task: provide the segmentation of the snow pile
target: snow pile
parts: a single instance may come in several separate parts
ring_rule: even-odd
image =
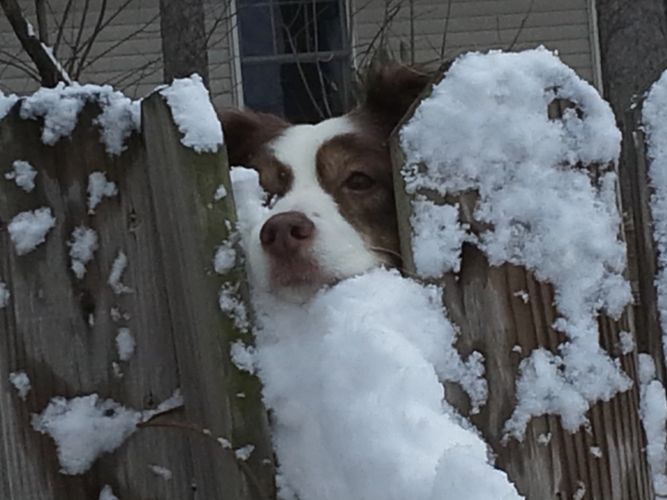
[[[30,192],[35,188],[34,180],[37,174],[37,172],[28,161],[16,160],[12,163],[13,170],[5,174],[5,178],[8,180],[13,180],[17,186],[24,190],[26,192]]]
[[[416,195],[415,218],[434,219],[420,207],[419,191],[429,189],[444,196],[473,191],[479,195],[474,218],[490,228],[477,235],[467,235],[487,256],[491,265],[510,263],[528,268],[541,280],[554,285],[555,305],[560,316],[553,326],[568,337],[555,354],[539,348],[521,362],[517,388],[518,405],[506,426],[506,432],[520,440],[531,417],[547,414],[560,414],[565,428],[572,432],[587,421],[585,413],[595,401],[607,400],[630,387],[631,381],[599,345],[597,317],[602,310],[616,318],[631,299],[630,287],[623,276],[626,260],[624,244],[619,240],[620,219],[615,202],[615,172],[605,171],[596,185],[580,165],[615,165],[620,151],[620,137],[612,111],[595,90],[544,48],[518,53],[470,53],[456,60],[444,80],[434,87],[432,95],[421,103],[411,120],[401,130],[401,144],[407,160],[403,172],[407,191]],[[450,249],[447,256],[431,256],[455,270],[465,228],[448,216],[448,224],[425,223],[417,226],[413,240],[419,273],[428,276],[434,270],[420,266],[432,250]],[[554,99],[572,100],[582,110],[566,109],[561,120],[548,119],[547,108]],[[439,246],[433,244],[434,234],[445,241]]]
[[[461,426],[461,421],[444,400],[443,380],[458,382],[467,392],[474,408],[485,402],[487,389],[481,356],[475,353],[463,361],[454,347],[456,334],[441,308],[441,291],[435,286],[423,286],[392,271],[380,269],[346,280],[320,293],[306,306],[277,302],[271,297],[254,294],[258,325],[256,349],[250,351],[242,344],[233,349],[240,364],[256,368],[264,384],[264,401],[274,415],[273,440],[281,467],[279,481],[284,499],[293,491],[302,500],[378,499],[415,500],[495,500],[520,498],[504,473],[490,466],[486,444],[472,431]],[[242,234],[261,215],[263,198],[256,172],[245,169],[233,169],[232,178]]]
[[[11,294],[5,282],[0,281],[0,309],[5,308],[9,303],[9,299],[10,301]]]
[[[378,269],[361,276],[349,279],[321,293],[309,304],[303,307],[272,303],[267,297],[257,299],[258,320],[261,327],[257,333],[256,364],[264,386],[264,400],[275,416],[274,443],[285,479],[302,500],[353,499],[495,500],[520,498],[504,474],[489,464],[486,445],[473,431],[463,428],[444,399],[442,380],[458,382],[468,393],[474,406],[482,404],[487,396],[483,365],[478,354],[463,362],[454,348],[455,332],[442,311],[440,292],[436,287],[421,285],[400,276],[398,272]],[[462,495],[458,482],[462,477],[475,483],[476,493]]]
[[[650,202],[653,221],[653,234],[657,250],[658,266],[658,273],[656,278],[657,300],[663,336],[663,349],[667,354],[667,70],[658,81],[654,83],[643,104],[642,113],[642,118],[647,137],[649,164],[648,174],[653,191]]]
[[[646,453],[652,476],[655,493],[658,498],[667,498],[667,401],[664,387],[656,377],[655,366],[653,360],[649,355],[641,353],[639,357],[640,399],[640,414],[646,435],[647,441]]]
[[[10,110],[15,104],[19,100],[18,96],[14,94],[6,95],[0,90],[0,120],[4,119],[4,117],[8,114]]]
[[[104,197],[113,197],[117,195],[118,191],[115,183],[107,180],[105,172],[98,172],[90,173],[87,191],[88,195],[88,213],[93,214],[96,208]]]
[[[51,436],[56,444],[62,474],[74,475],[86,472],[99,455],[111,452],[118,448],[136,429],[137,424],[141,421],[141,412],[125,408],[113,400],[101,400],[97,393],[68,400],[61,397],[53,398],[41,415],[33,415],[32,425],[35,430]]]
[[[211,103],[208,91],[199,75],[193,74],[190,78],[175,79],[171,85],[161,89],[160,94],[165,97],[171,110],[172,116],[179,130],[183,135],[181,140],[182,144],[193,149],[199,153],[205,152],[216,153],[223,143],[222,128],[216,112]]]
[[[8,227],[9,234],[18,255],[24,255],[32,251],[38,246],[46,240],[46,234],[55,226],[56,220],[52,215],[51,208],[44,207],[33,211],[21,212],[13,218]]]
[[[244,344],[242,341],[238,340],[233,342],[230,348],[230,352],[231,360],[238,369],[254,374],[256,369],[255,365],[256,353],[255,347]]]
[[[93,229],[82,226],[75,228],[67,244],[70,248],[69,253],[71,260],[71,268],[77,278],[81,279],[85,276],[87,263],[91,261],[94,253],[98,248],[98,238],[97,234]]]
[[[132,357],[135,351],[136,346],[136,342],[134,338],[131,334],[129,328],[123,327],[118,329],[118,333],[115,339],[119,360],[124,361],[129,361]]]
[[[31,383],[29,378],[25,371],[19,371],[15,372],[11,372],[9,375],[9,380],[16,390],[20,398],[25,401],[27,396],[31,389]]]
[[[88,84],[82,85],[75,83],[67,85],[61,82],[54,88],[41,88],[32,95],[22,99],[20,113],[23,119],[43,119],[42,143],[53,146],[61,137],[69,137],[76,126],[79,114],[87,102],[95,102],[100,105],[102,112],[96,119],[96,123],[100,126],[101,138],[109,154],[119,155],[125,148],[124,141],[135,131],[140,130],[140,105],[138,101],[134,102],[108,85],[101,86]]]

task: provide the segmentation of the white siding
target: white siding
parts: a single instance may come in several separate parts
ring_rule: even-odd
[[[574,68],[582,77],[592,82],[596,79],[594,55],[596,49],[592,44],[592,15],[589,10],[589,0],[451,0],[352,0],[351,10],[352,16],[354,57],[356,66],[367,62],[378,45],[383,45],[378,34],[384,27],[386,34],[384,46],[388,53],[408,63],[412,62],[437,66],[441,60],[441,50],[446,25],[446,44],[444,60],[469,50],[508,49],[516,37],[513,49],[517,50],[542,45],[558,51],[563,61]],[[389,13],[393,13],[398,7],[398,11],[389,24],[385,21]],[[450,8],[450,20],[446,22],[448,8]]]

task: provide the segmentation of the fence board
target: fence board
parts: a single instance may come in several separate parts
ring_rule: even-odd
[[[588,414],[591,422],[590,429],[570,434],[562,429],[557,417],[547,416],[531,419],[523,443],[511,439],[507,445],[501,443],[503,424],[511,416],[515,401],[515,381],[520,360],[536,347],[544,347],[554,352],[565,337],[551,327],[556,317],[552,287],[539,282],[525,269],[514,265],[491,266],[482,252],[470,244],[464,244],[460,271],[457,276],[447,274],[438,281],[444,288],[444,304],[451,319],[461,332],[457,346],[464,356],[476,349],[485,355],[489,396],[486,406],[470,419],[482,433],[496,455],[496,464],[507,472],[519,491],[529,499],[571,499],[584,487],[586,499],[640,500],[653,497],[644,450],[644,438],[638,412],[638,383],[631,390],[615,396],[611,401],[594,405]],[[391,143],[404,270],[411,274],[416,272],[412,255],[410,218],[411,198],[406,192],[400,171],[405,162],[396,128]],[[626,313],[618,323],[602,316],[599,320],[601,345],[611,353],[617,354],[618,333],[624,330],[634,332],[633,318]],[[446,201],[459,203],[461,221],[470,225],[474,233],[484,229],[473,217],[476,200],[476,193],[465,193]],[[468,400],[457,386],[447,386],[447,399],[467,416],[469,409]],[[635,352],[619,357],[623,370],[637,382],[637,356]],[[529,298],[526,304],[514,293],[527,290]],[[602,450],[602,458],[594,457],[589,449],[594,446]],[[423,192],[432,201],[442,203],[433,193]],[[517,344],[523,347],[521,354],[512,350]],[[548,443],[540,443],[548,436]]]
[[[0,172],[5,172],[17,158],[28,161],[38,170],[35,191],[28,194],[0,178],[0,280],[6,281],[12,294],[8,307],[0,310],[0,474],[0,498],[27,500],[95,499],[105,483],[123,500],[247,499],[270,496],[273,486],[273,466],[264,413],[259,398],[259,383],[229,364],[227,343],[233,334],[229,322],[217,308],[217,292],[222,282],[239,276],[216,276],[212,269],[213,250],[227,235],[224,218],[234,219],[231,197],[213,205],[211,186],[228,183],[224,153],[200,156],[181,146],[167,107],[157,94],[143,102],[144,137],[135,136],[120,159],[107,156],[93,121],[99,110],[87,105],[72,136],[51,147],[41,144],[39,123],[20,119],[16,109],[0,123]],[[265,493],[259,493],[230,452],[200,433],[160,427],[139,429],[118,451],[100,458],[84,476],[60,475],[53,441],[30,428],[30,414],[40,412],[54,395],[69,397],[95,392],[137,409],[152,408],[179,387],[183,389],[186,407],[163,418],[172,421],[184,421],[230,439],[236,447],[253,443],[257,448],[246,466]],[[7,224],[18,212],[50,206],[58,222],[45,243],[27,255],[17,256],[9,239]],[[67,242],[73,229],[84,223],[99,234],[99,248],[83,280],[76,279],[70,270]],[[91,216],[86,207],[87,176],[94,171],[104,171],[118,186],[119,196],[105,199]],[[138,345],[133,359],[121,364],[123,378],[115,377],[112,362],[117,361],[115,338],[119,326],[128,326]],[[116,296],[107,284],[109,271],[120,249],[127,254],[129,264],[122,280],[134,292]],[[9,372],[25,369],[33,385],[25,403],[19,399],[7,380]],[[168,468],[174,475],[168,482],[148,470],[153,464]],[[112,306],[130,316],[116,323],[111,317]]]

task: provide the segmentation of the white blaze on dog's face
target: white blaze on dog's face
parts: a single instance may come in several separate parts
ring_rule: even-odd
[[[291,301],[304,302],[320,288],[383,264],[398,265],[398,247],[392,171],[387,142],[390,131],[425,84],[424,77],[403,68],[391,68],[376,79],[376,89],[368,89],[366,104],[345,116],[325,120],[317,124],[291,125],[272,115],[243,111],[232,111],[221,114],[230,163],[257,169],[263,189],[271,196],[268,213],[244,239],[254,287]],[[395,88],[397,83],[411,83],[410,92],[401,100],[381,92],[406,90]],[[386,88],[378,89],[377,81],[383,81]]]

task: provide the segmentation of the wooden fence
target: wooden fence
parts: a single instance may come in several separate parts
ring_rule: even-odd
[[[224,184],[230,192],[224,148],[217,154],[198,154],[180,144],[180,135],[160,94],[154,94],[142,102],[142,132],[131,137],[128,149],[119,158],[107,156],[94,121],[99,112],[97,105],[87,104],[72,135],[51,146],[42,145],[40,122],[20,119],[17,105],[0,124],[0,170],[7,171],[15,160],[29,161],[38,172],[35,191],[27,194],[9,182],[0,181],[0,280],[7,282],[12,297],[0,314],[0,499],[45,500],[96,499],[107,483],[122,500],[253,499],[273,497],[273,457],[258,379],[238,370],[229,360],[229,342],[242,336],[218,308],[218,293],[223,282],[240,283],[240,270],[221,277],[213,271],[213,251],[228,235],[235,216],[231,194],[217,202],[213,199],[217,186]],[[31,429],[31,414],[41,412],[53,396],[71,397],[93,393],[136,409],[153,408],[180,387],[185,407],[160,417],[132,435],[120,449],[99,459],[85,475],[72,476],[60,474],[53,440]],[[6,226],[17,213],[49,206],[57,221],[43,245],[25,255],[16,255]],[[67,242],[74,228],[83,224],[97,231],[100,246],[81,281],[71,273]],[[102,170],[118,187],[119,194],[102,202],[93,214],[88,213],[86,193],[89,173]],[[121,250],[129,262],[122,281],[133,291],[118,296],[107,283],[111,266]],[[114,341],[120,326],[129,328],[136,341],[136,353],[128,362],[119,362]],[[8,381],[9,372],[25,370],[33,386],[25,401],[20,400]],[[255,446],[247,462],[235,459],[234,451],[220,446],[215,437],[227,438],[234,447]],[[153,464],[172,471],[169,481],[150,471]]]
[[[443,275],[438,282],[444,286],[444,304],[453,323],[461,329],[457,347],[464,356],[475,350],[484,354],[489,392],[488,402],[477,415],[469,415],[468,399],[457,386],[447,387],[447,399],[477,426],[495,453],[497,465],[508,473],[520,493],[530,500],[562,499],[611,500],[647,500],[655,498],[645,452],[646,441],[639,414],[638,352],[649,352],[655,361],[660,380],[664,380],[664,359],[662,353],[660,328],[657,319],[654,283],[656,257],[648,208],[648,190],[638,111],[634,110],[633,129],[625,131],[622,167],[632,173],[620,176],[624,180],[620,210],[624,215],[625,238],[628,242],[629,275],[635,300],[618,322],[603,316],[598,319],[601,346],[620,361],[621,367],[633,381],[633,389],[616,395],[608,402],[596,403],[589,411],[590,427],[572,434],[562,429],[559,417],[549,415],[531,419],[523,442],[512,440],[503,444],[503,425],[510,417],[516,403],[515,390],[519,364],[524,355],[540,346],[554,353],[564,337],[551,327],[558,316],[554,306],[554,292],[550,285],[540,282],[527,269],[514,265],[491,266],[483,252],[471,244],[464,244],[460,273]],[[405,162],[396,132],[391,141],[404,268],[409,273],[416,273],[411,246],[411,195],[407,195],[400,171]],[[473,192],[467,192],[446,201],[459,204],[462,221],[478,232],[484,229],[473,216],[478,194]],[[627,355],[620,352],[618,334],[621,330],[631,332],[637,343],[637,349]],[[551,119],[559,119],[568,103],[554,100],[546,111]],[[442,203],[433,193],[421,192],[436,203]],[[591,176],[596,179],[596,165],[589,165]],[[522,347],[522,353],[514,351],[515,344]],[[528,297],[518,296],[520,291],[527,291]],[[600,453],[591,454],[591,449],[599,449]]]

